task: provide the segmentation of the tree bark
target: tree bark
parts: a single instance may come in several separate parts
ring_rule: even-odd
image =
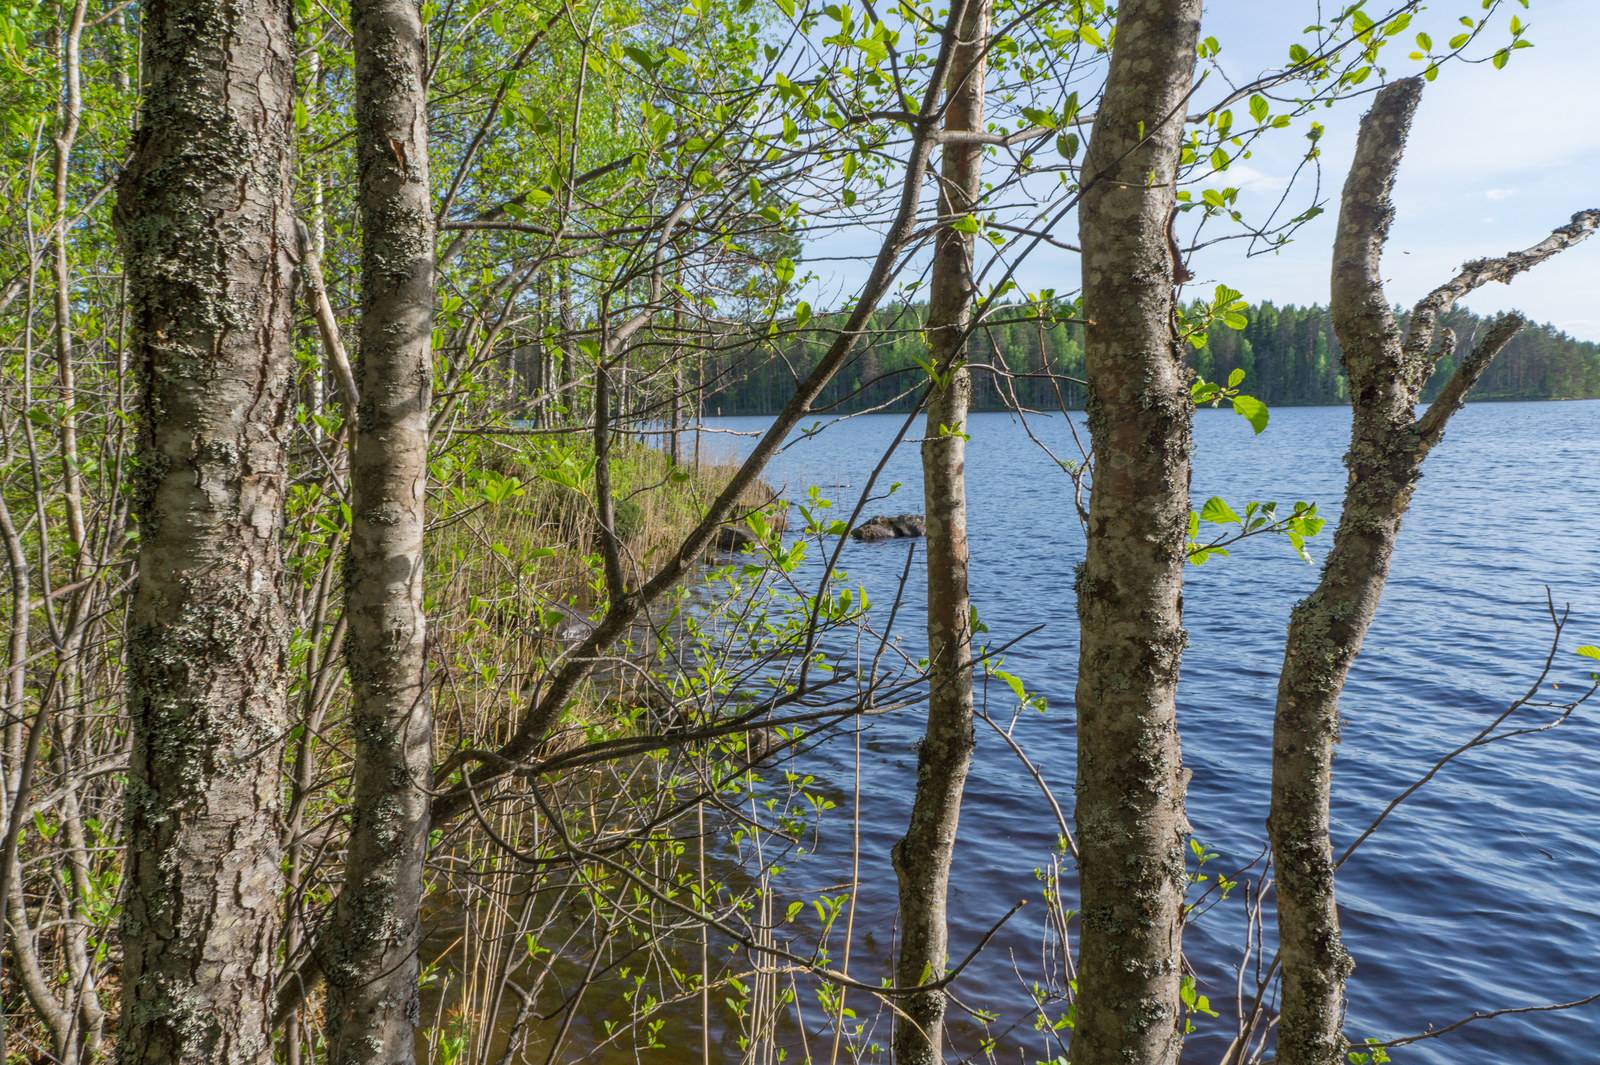
[[[908,988],[944,977],[948,950],[947,894],[962,799],[974,744],[973,700],[963,435],[972,388],[966,358],[973,294],[974,237],[949,224],[973,211],[981,195],[983,147],[972,144],[947,144],[942,148],[939,216],[947,222],[939,230],[931,273],[927,334],[931,364],[941,376],[931,384],[921,454],[924,476],[930,677],[927,726],[918,751],[917,787],[907,834],[891,848],[900,901],[900,941],[895,984]],[[959,42],[954,49],[943,127],[951,131],[982,131],[990,0],[967,0],[950,14]],[[942,1060],[942,1029],[947,997],[941,988],[905,998],[895,1024],[894,1059],[902,1065],[935,1065]]]
[[[292,299],[297,239],[292,212],[294,55],[290,5],[284,0],[155,0],[143,8],[145,94],[131,163],[121,178],[115,220],[125,255],[133,367],[141,385],[134,500],[139,526],[138,580],[128,616],[128,711],[133,738],[126,794],[127,855],[119,1058],[126,1063],[270,1064],[271,991],[280,919],[280,772],[288,650],[282,548],[287,443],[293,402]]]
[[[351,7],[355,69],[355,107],[362,241],[358,424],[351,457],[352,518],[346,567],[347,667],[351,683],[355,752],[353,817],[334,936],[322,939],[323,967],[328,979],[327,1040],[331,1065],[407,1065],[415,1059],[415,1028],[420,1018],[418,955],[424,865],[430,824],[432,721],[426,678],[423,560],[433,324],[434,226],[429,181],[425,29],[415,0],[354,0]]]
[[[1441,347],[1433,348],[1437,317],[1463,295],[1490,280],[1505,280],[1586,237],[1600,221],[1600,212],[1583,212],[1534,249],[1466,264],[1460,275],[1418,303],[1403,337],[1383,290],[1379,259],[1394,212],[1390,196],[1423,81],[1413,77],[1382,89],[1361,125],[1354,159],[1345,184],[1334,250],[1330,314],[1341,344],[1353,409],[1351,447],[1344,460],[1349,472],[1343,511],[1317,587],[1291,614],[1274,720],[1272,793],[1268,829],[1277,871],[1276,896],[1282,969],[1282,1002],[1276,1056],[1285,1065],[1333,1065],[1343,1060],[1344,984],[1354,966],[1340,938],[1330,834],[1331,761],[1338,730],[1338,698],[1379,603],[1401,522],[1424,461],[1468,391],[1523,323],[1518,315],[1497,319],[1420,419],[1413,414],[1422,388],[1455,340],[1447,331]]]
[[[684,404],[684,375],[683,370],[686,354],[682,346],[676,346],[672,355],[673,363],[671,379],[670,419],[669,460],[672,466],[677,467],[683,463],[682,435]],[[682,312],[680,307],[674,309],[674,341],[681,344],[682,330]]]
[[[1182,1039],[1179,1002],[1181,935],[1186,884],[1184,792],[1174,698],[1186,635],[1181,623],[1193,406],[1174,324],[1174,264],[1166,242],[1187,99],[1192,84],[1201,9],[1200,0],[1132,0],[1120,6],[1107,84],[1090,139],[1079,212],[1083,270],[1088,422],[1095,452],[1085,557],[1075,580],[1081,629],[1077,707],[1077,807],[1082,923],[1076,1017],[1070,1056],[1075,1065],[1155,1065],[1176,1062]]]
[[[627,595],[627,584],[622,566],[621,543],[616,531],[615,504],[612,488],[610,463],[612,438],[610,428],[613,410],[611,367],[603,356],[595,358],[593,374],[594,385],[593,442],[595,457],[594,481],[598,547],[603,561],[603,571],[610,609],[614,611],[621,607]]]
[[[71,276],[68,259],[69,201],[69,180],[72,154],[81,119],[80,43],[88,0],[80,0],[72,7],[62,43],[62,62],[64,98],[53,140],[54,172],[53,205],[56,215],[53,238],[53,275],[56,319],[56,349],[60,387],[61,414],[58,422],[63,479],[63,493],[68,531],[76,553],[74,576],[85,562],[86,539],[76,421],[77,394],[72,333]]]
[[[567,410],[565,424],[581,424],[584,414],[579,398],[578,377],[576,358],[578,350],[574,337],[576,325],[571,278],[571,268],[567,260],[562,259],[558,267],[558,324],[561,352],[560,382],[562,387],[562,400]]]

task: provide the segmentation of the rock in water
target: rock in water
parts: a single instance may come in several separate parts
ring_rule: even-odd
[[[727,552],[735,552],[743,550],[756,544],[757,539],[753,532],[743,526],[725,525],[718,529],[715,545],[715,549]]]
[[[874,516],[852,531],[851,536],[858,541],[873,542],[890,539],[920,537],[925,535],[926,525],[924,516],[916,514],[902,514],[894,517],[882,515]]]
[[[594,625],[589,619],[566,604],[553,600],[546,600],[540,623],[534,627],[542,638],[552,640],[565,646],[577,645],[594,632]]]

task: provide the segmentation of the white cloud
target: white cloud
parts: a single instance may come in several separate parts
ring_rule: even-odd
[[[1203,187],[1219,189],[1231,187],[1239,189],[1243,192],[1264,193],[1280,192],[1288,185],[1284,178],[1264,173],[1248,165],[1234,164],[1224,172],[1213,172],[1199,182]]]
[[[1507,199],[1515,195],[1516,190],[1512,189],[1490,189],[1485,192],[1485,196],[1491,200],[1498,201]]]

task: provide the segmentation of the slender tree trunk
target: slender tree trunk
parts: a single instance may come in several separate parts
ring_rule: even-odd
[[[336,918],[338,934],[323,941],[323,966],[328,978],[328,1044],[330,1065],[405,1065],[415,1059],[415,1027],[419,1020],[418,958],[423,872],[429,829],[433,724],[426,683],[423,553],[433,317],[434,231],[430,190],[425,82],[426,47],[420,7],[412,0],[353,0],[352,9],[362,250],[358,425],[351,460],[352,519],[346,567],[347,667],[351,681],[355,764],[351,833]]]
[[[4,782],[4,808],[0,812],[0,831],[4,834],[0,846],[0,965],[8,948],[7,906],[10,898],[11,870],[16,860],[17,834],[22,825],[16,810],[17,803],[26,800],[25,779],[32,776],[31,766],[23,766],[20,722],[26,701],[31,592],[31,570],[22,540],[18,533],[3,494],[0,490],[0,538],[4,539],[11,584],[11,608],[5,685],[0,687],[7,717],[3,765],[8,768]],[[5,1002],[0,998],[0,1060],[9,1061]]]
[[[1393,213],[1390,195],[1423,81],[1414,77],[1383,88],[1361,125],[1355,156],[1345,184],[1334,252],[1330,313],[1340,341],[1353,410],[1351,447],[1344,460],[1350,472],[1341,518],[1317,588],[1292,611],[1274,719],[1272,796],[1268,827],[1277,871],[1276,896],[1282,968],[1282,1002],[1276,1056],[1285,1065],[1335,1065],[1343,1060],[1344,984],[1354,964],[1342,945],[1337,911],[1329,816],[1332,752],[1338,733],[1338,698],[1379,603],[1401,522],[1423,463],[1467,393],[1523,322],[1516,314],[1497,319],[1420,418],[1413,415],[1423,386],[1455,343],[1448,330],[1440,347],[1433,346],[1437,317],[1463,295],[1490,280],[1505,280],[1587,237],[1600,223],[1600,210],[1581,213],[1539,246],[1498,259],[1476,260],[1414,307],[1408,332],[1402,336],[1383,289],[1379,261]]]
[[[307,404],[311,413],[320,417],[325,416],[327,403],[326,391],[327,369],[333,362],[333,356],[318,328],[316,339],[318,356],[312,370],[307,376]],[[312,202],[308,232],[310,244],[319,263],[325,253],[325,238],[326,226],[324,180],[320,174],[313,178]],[[318,292],[312,293],[313,315],[318,311],[317,302],[326,297],[319,286]],[[322,429],[313,423],[312,431],[315,439],[321,439]]]
[[[530,410],[529,419],[535,427],[543,427],[549,424],[548,412],[553,400],[552,363],[550,359],[550,334],[554,319],[552,308],[554,292],[548,272],[541,270],[536,279],[537,310],[534,319],[536,331],[534,353],[536,365],[535,375],[537,382],[535,400]]]
[[[153,0],[142,9],[146,89],[131,163],[121,178],[115,217],[126,260],[132,363],[140,381],[138,459],[133,498],[140,528],[137,582],[128,614],[129,717],[133,737],[126,796],[127,855],[119,1056],[124,1062],[266,1065],[272,1061],[271,994],[280,918],[280,772],[289,646],[281,553],[287,450],[293,401],[292,304],[297,238],[292,212],[294,53],[290,5],[284,0]]]
[[[72,153],[81,118],[80,44],[88,0],[79,0],[70,10],[69,22],[62,41],[64,97],[53,141],[54,168],[53,207],[56,213],[53,241],[53,273],[56,323],[56,349],[62,409],[58,427],[63,475],[63,494],[69,535],[76,553],[74,574],[84,561],[83,552],[87,548],[78,453],[76,411],[77,393],[72,340],[71,281],[67,242],[70,210],[69,181]]]
[[[567,424],[580,424],[585,416],[579,400],[579,391],[576,384],[577,374],[576,357],[578,350],[574,337],[576,327],[571,282],[570,266],[566,260],[562,260],[558,268],[558,325],[562,352],[561,359],[561,380],[563,401],[568,411]]]
[[[611,609],[620,609],[627,593],[626,581],[621,562],[621,546],[615,525],[615,505],[612,488],[610,464],[612,436],[610,430],[612,414],[611,381],[610,368],[602,357],[594,362],[594,419],[593,442],[595,454],[595,504],[597,513],[599,549],[602,556],[604,577]]]
[[[1191,401],[1174,320],[1173,270],[1166,236],[1199,31],[1200,0],[1130,0],[1120,6],[1108,79],[1090,141],[1080,208],[1088,413],[1095,457],[1085,557],[1076,578],[1082,641],[1076,699],[1078,739],[1076,821],[1079,835],[1082,924],[1076,1018],[1070,1056],[1074,1065],[1163,1065],[1177,1061],[1182,1039],[1179,1002],[1181,935],[1186,884],[1184,792],[1174,698],[1186,635],[1181,620],[1189,489]]]
[[[119,93],[126,93],[130,86],[126,57],[126,46],[127,26],[123,7],[108,0],[107,6],[112,9],[109,16],[110,63],[113,69],[113,83]]]
[[[945,973],[948,947],[947,894],[961,805],[974,743],[973,700],[963,435],[972,388],[966,358],[973,293],[974,237],[946,223],[939,230],[933,263],[927,329],[931,363],[939,374],[929,395],[921,454],[924,476],[930,677],[927,726],[918,751],[917,785],[907,834],[891,848],[900,902],[900,939],[895,984],[910,987],[940,979]],[[944,117],[945,131],[983,131],[989,0],[966,0],[960,9],[952,6],[951,17],[960,41],[954,50]],[[935,1065],[942,1061],[942,1030],[947,997],[941,988],[903,999],[895,1027],[894,1058],[901,1065]],[[972,212],[981,195],[983,147],[973,144],[947,144],[942,148],[939,215],[950,222]]]
[[[671,379],[670,415],[669,460],[674,467],[681,465],[683,461],[682,431],[683,427],[685,378],[684,367],[685,352],[681,346],[682,328],[682,307],[675,307],[673,316],[674,338],[673,364]]]

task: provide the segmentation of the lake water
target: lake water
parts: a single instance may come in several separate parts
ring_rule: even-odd
[[[1536,677],[1550,640],[1544,588],[1573,611],[1552,678],[1569,695],[1588,675],[1575,647],[1600,641],[1600,556],[1589,501],[1600,465],[1600,402],[1479,404],[1462,411],[1429,461],[1405,525],[1382,606],[1343,697],[1344,732],[1335,767],[1334,832],[1338,851],[1440,756],[1478,730]],[[1406,803],[1339,873],[1344,930],[1358,967],[1350,983],[1349,1034],[1390,1039],[1455,1022],[1474,1011],[1575,1000],[1600,989],[1600,706],[1587,706],[1561,728],[1466,754]],[[1195,836],[1223,855],[1208,870],[1246,865],[1265,845],[1273,703],[1289,607],[1312,588],[1319,570],[1298,560],[1283,539],[1260,537],[1188,573],[1184,619],[1192,641],[1183,663],[1179,716]],[[1040,624],[1045,627],[1008,653],[1006,668],[1049,699],[1049,713],[1022,717],[1015,733],[1070,815],[1074,758],[1073,694],[1079,647],[1071,574],[1084,549],[1067,477],[1008,414],[973,415],[967,457],[972,599],[995,645]],[[1034,783],[1001,740],[981,724],[952,880],[952,956],[959,957],[1020,898],[1030,900],[955,988],[965,1002],[1017,1012],[1027,1005],[1013,969],[1034,978],[1044,915],[1034,871],[1049,860],[1055,825]],[[1351,415],[1346,408],[1281,408],[1260,437],[1228,409],[1197,413],[1194,501],[1221,494],[1239,511],[1248,500],[1313,501],[1336,519]],[[862,894],[857,926],[874,934],[852,973],[887,960],[896,900],[887,851],[903,831],[913,789],[917,713],[875,719],[865,738]],[[1392,1052],[1397,1063],[1507,1063],[1600,1061],[1600,1002],[1574,1011],[1503,1017]],[[816,483],[848,513],[903,416],[852,418],[784,451],[767,476],[794,498]],[[1221,1019],[1201,1019],[1184,1061],[1216,1062],[1232,1033],[1234,968],[1244,939],[1244,905],[1237,895],[1187,931],[1186,952]],[[891,598],[909,547],[903,542],[847,546],[840,565],[881,602]],[[824,827],[822,852],[792,870],[793,886],[847,881],[848,813]],[[896,496],[863,512],[922,511],[919,450],[908,443],[890,460],[882,483],[903,482]],[[811,769],[847,798],[852,752],[840,744],[810,756]],[[1002,1041],[1001,1061],[1051,1059],[1043,1039],[1026,1028]],[[917,640],[923,590],[920,550],[898,632]],[[1077,455],[1061,415],[1029,422],[1058,456]],[[759,430],[766,418],[724,418],[708,423],[718,429]],[[990,708],[1007,715],[1013,702],[1004,685],[990,683]],[[1332,529],[1311,550],[1319,565]]]

